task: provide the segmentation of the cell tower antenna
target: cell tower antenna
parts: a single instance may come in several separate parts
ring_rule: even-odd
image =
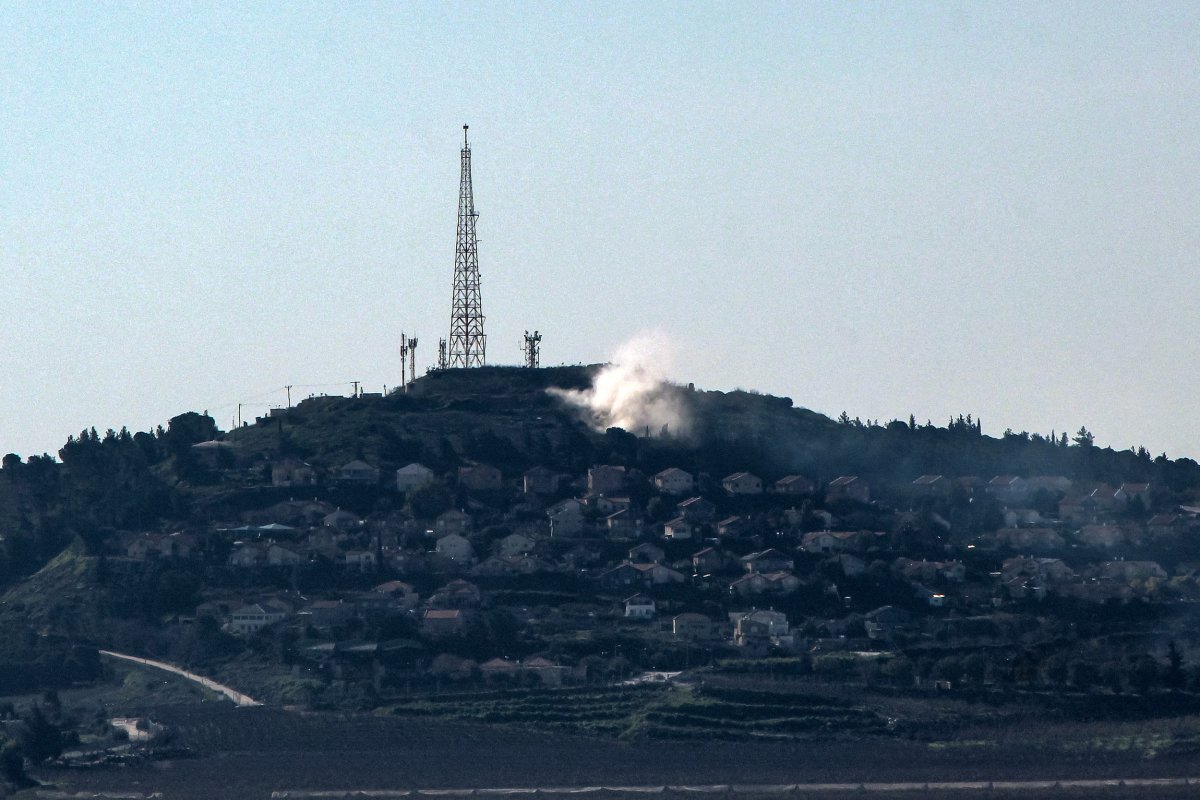
[[[523,347],[524,355],[524,366],[528,368],[537,369],[540,365],[540,348],[541,336],[539,332],[535,330],[532,335],[526,330],[524,334],[524,343]]]
[[[476,229],[477,214],[474,209],[471,164],[471,152],[467,136],[468,125],[464,125],[464,143],[461,152],[461,167],[455,264],[453,284],[451,329],[449,343],[448,366],[452,368],[480,367],[486,364],[486,340],[481,302]]]
[[[403,332],[401,334],[400,357],[402,372],[402,377],[401,386],[403,391],[407,393],[406,365],[409,349],[407,335]]]
[[[415,359],[415,355],[418,343],[418,339],[414,337],[407,340],[407,347],[409,358],[409,380],[410,384],[414,382],[416,378]],[[408,392],[408,386],[407,384],[404,391]]]
[[[438,345],[437,369],[444,370],[448,368],[447,355],[447,340],[444,338],[439,338]]]

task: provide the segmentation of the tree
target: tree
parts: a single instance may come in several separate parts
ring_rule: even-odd
[[[40,706],[34,705],[29,714],[24,720],[25,726],[21,739],[22,749],[32,763],[39,764],[61,755],[63,747],[62,731],[47,719]]]
[[[1163,676],[1163,683],[1168,688],[1177,690],[1185,688],[1187,681],[1187,675],[1183,665],[1183,657],[1174,639],[1169,641],[1167,656],[1167,666]]]
[[[24,757],[20,745],[16,741],[8,740],[0,750],[0,774],[6,782],[22,787],[30,785],[24,766]]]
[[[1072,439],[1076,445],[1085,448],[1091,448],[1094,444],[1094,435],[1084,427],[1082,426]]]

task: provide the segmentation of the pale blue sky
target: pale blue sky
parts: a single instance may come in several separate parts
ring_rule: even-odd
[[[541,329],[545,364],[601,361],[638,330],[664,328],[678,345],[672,377],[706,388],[759,388],[831,415],[932,420],[968,412],[982,416],[985,432],[1093,429],[1100,444],[1200,457],[1200,432],[1195,421],[1200,183],[1200,5],[1192,3],[511,3],[10,3],[0,4],[0,262],[5,340],[0,350],[0,452],[52,452],[83,426],[147,429],[184,410],[209,410],[227,427],[239,402],[284,403],[283,386],[363,381],[370,391],[397,384],[399,330],[417,335],[422,370],[448,331],[461,124],[471,124],[489,363],[517,363],[522,330]]]

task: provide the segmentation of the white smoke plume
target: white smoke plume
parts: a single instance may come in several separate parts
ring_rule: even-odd
[[[673,365],[675,348],[669,337],[662,330],[651,330],[639,333],[619,347],[607,365],[597,374],[590,389],[582,390],[550,389],[551,393],[583,411],[596,430],[618,427],[637,435],[651,434],[657,436],[666,430],[669,435],[682,436],[688,434],[689,418],[680,388],[667,382],[665,377]]]

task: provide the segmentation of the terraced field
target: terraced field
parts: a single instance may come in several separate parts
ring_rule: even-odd
[[[391,710],[395,715],[433,717],[563,730],[573,733],[627,739],[698,739],[708,741],[798,740],[814,735],[887,733],[887,721],[879,714],[851,704],[804,694],[684,685],[650,686],[564,690],[550,693],[543,690],[514,690],[423,698],[394,705]]]

